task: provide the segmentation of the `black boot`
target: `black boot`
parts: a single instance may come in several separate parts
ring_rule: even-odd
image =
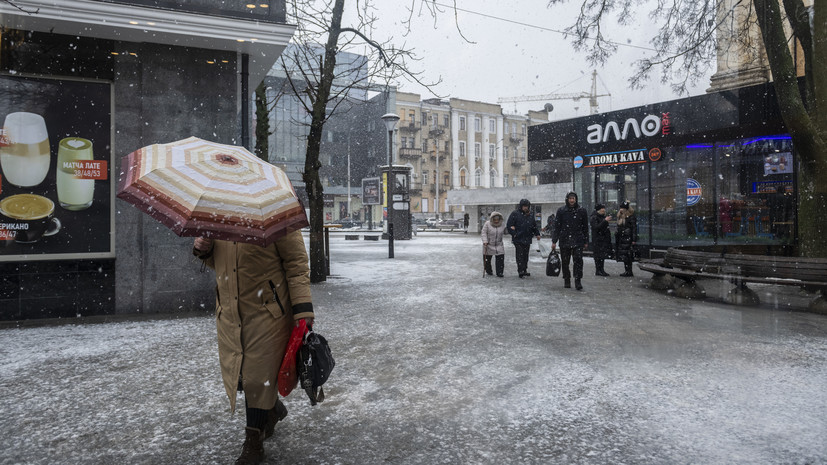
[[[624,262],[625,269],[624,273],[619,276],[623,277],[634,277],[633,273],[632,264],[631,262]]]
[[[569,278],[564,278],[564,288],[571,288],[571,282]]]
[[[246,437],[241,454],[234,464],[237,465],[256,465],[262,462],[265,456],[264,452],[263,443],[264,436],[261,430],[256,428],[248,427],[245,429]]]
[[[274,407],[267,412],[267,421],[264,426],[263,431],[265,441],[273,435],[276,424],[287,416],[288,412],[283,403],[278,398]]]
[[[575,278],[575,286],[576,290],[582,290],[583,288],[582,284],[580,279]]]

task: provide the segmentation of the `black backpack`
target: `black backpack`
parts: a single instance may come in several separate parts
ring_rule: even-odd
[[[311,330],[305,336],[304,341],[297,352],[296,361],[296,366],[300,384],[310,399],[311,405],[316,405],[317,402],[324,402],[324,392],[321,386],[326,382],[335,365],[335,361],[328,344],[324,337]]]

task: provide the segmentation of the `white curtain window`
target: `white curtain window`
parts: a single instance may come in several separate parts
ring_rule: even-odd
[[[474,153],[475,159],[480,159],[481,155],[481,144],[479,143],[475,143],[474,146]]]
[[[459,130],[463,131],[466,130],[466,121],[465,117],[461,116],[460,118],[459,116]]]
[[[461,141],[459,143],[459,156],[462,157],[466,155],[465,146],[465,142]]]
[[[495,182],[496,176],[496,170],[492,169],[490,171],[490,187],[494,187],[496,186]]]
[[[489,159],[491,160],[495,160],[496,158],[496,146],[492,144],[489,144]]]
[[[481,184],[482,170],[478,168],[475,172],[474,181],[474,186],[480,186]]]
[[[481,120],[479,117],[475,117],[474,121],[475,131],[476,132],[480,132],[481,130]]]

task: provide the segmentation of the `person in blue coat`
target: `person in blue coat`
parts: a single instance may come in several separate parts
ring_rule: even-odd
[[[565,288],[571,288],[571,273],[569,265],[573,258],[574,264],[573,268],[576,290],[583,290],[581,279],[583,275],[583,250],[588,247],[589,235],[589,218],[585,209],[579,206],[577,193],[569,192],[566,197],[565,205],[558,210],[555,217],[555,225],[552,237],[552,250],[555,250],[558,240],[561,251],[561,264]]]
[[[517,208],[510,215],[506,224],[506,230],[512,237],[512,241],[516,250],[516,261],[519,278],[523,278],[531,275],[527,270],[528,256],[533,237],[540,241],[540,234],[533,216],[530,211],[531,203],[526,199],[521,199]]]

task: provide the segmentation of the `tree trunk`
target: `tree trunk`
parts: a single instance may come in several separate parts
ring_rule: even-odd
[[[265,161],[269,161],[269,137],[270,133],[269,118],[269,113],[267,109],[266,86],[263,80],[257,87],[255,91],[255,112],[256,116],[255,137],[255,155]]]
[[[824,118],[816,117],[818,107],[827,108],[824,104],[827,90],[816,85],[811,107],[807,109],[801,95],[795,68],[785,32],[779,3],[775,0],[753,0],[774,82],[778,102],[782,117],[792,140],[799,161],[798,178],[798,255],[810,257],[827,257],[827,244],[821,231],[823,227],[823,207],[827,202],[827,137]],[[818,61],[819,55],[824,55],[824,39],[814,39],[814,62],[812,68],[814,83],[823,82],[826,64]],[[815,36],[824,36],[823,31],[815,27]],[[819,21],[818,14],[815,19]]]
[[[309,199],[310,215],[310,274],[311,284],[326,281],[325,256],[323,226],[324,193],[319,174],[321,166],[319,159],[321,142],[326,115],[326,109],[334,76],[334,72],[344,4],[344,0],[336,0],[333,8],[331,22],[320,74],[319,84],[311,96],[313,102],[310,129],[307,140],[307,148],[303,178]]]

